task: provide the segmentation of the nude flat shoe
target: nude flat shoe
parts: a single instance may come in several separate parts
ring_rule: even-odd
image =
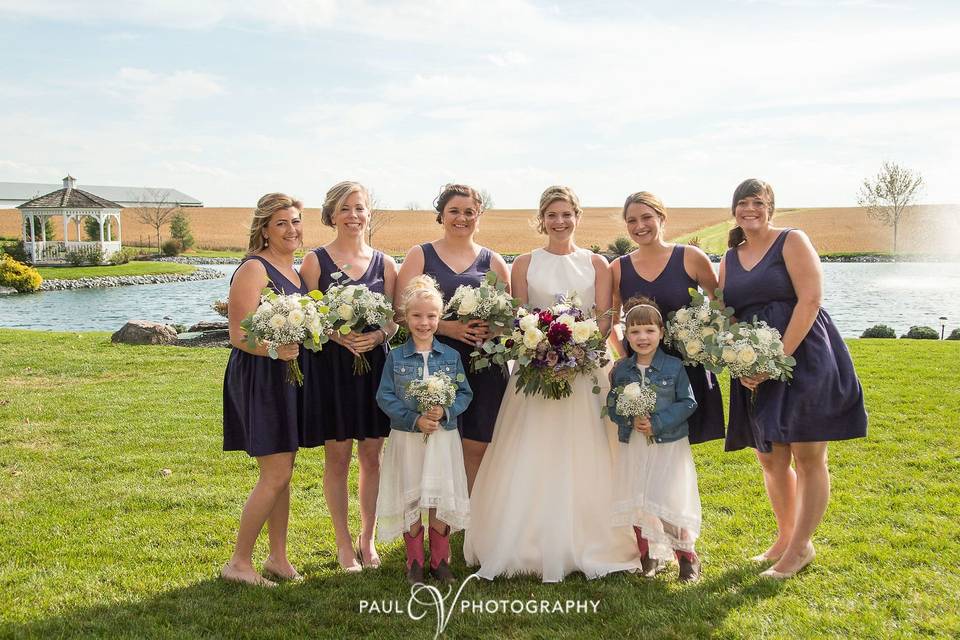
[[[812,544],[809,547],[809,551],[799,566],[794,570],[787,572],[776,571],[772,567],[762,572],[759,576],[776,580],[785,580],[793,577],[809,565],[814,559],[816,555],[816,551]]]
[[[779,560],[782,554],[768,555],[764,552],[750,558],[751,561],[757,563],[775,562]]]

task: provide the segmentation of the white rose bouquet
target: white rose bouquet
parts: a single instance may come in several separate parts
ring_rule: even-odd
[[[308,349],[318,352],[326,340],[326,334],[331,325],[328,318],[323,311],[323,294],[315,290],[305,296],[298,294],[281,295],[266,287],[262,292],[259,307],[241,322],[241,327],[245,330],[247,343],[250,348],[255,349],[260,343],[268,346],[268,354],[272,359],[277,359],[277,346],[286,344],[301,343]],[[287,362],[288,374],[288,382],[302,387],[303,377],[297,358]]]
[[[483,280],[477,287],[462,285],[457,288],[446,307],[444,319],[457,319],[464,323],[474,320],[481,320],[489,323],[493,332],[497,333],[496,329],[505,330],[512,328],[516,310],[520,305],[520,301],[506,292],[506,284],[499,280],[495,272],[488,271]]]
[[[672,345],[681,355],[685,365],[701,365],[717,374],[724,366],[721,356],[721,349],[717,339],[718,334],[728,331],[734,310],[724,304],[721,290],[716,290],[716,298],[712,301],[695,288],[689,290],[692,303],[669,314],[665,342]]]
[[[545,309],[519,309],[513,332],[489,340],[471,355],[471,366],[478,371],[493,363],[504,365],[510,359],[516,360],[519,370],[515,389],[529,395],[538,393],[547,398],[556,399],[569,396],[572,392],[571,380],[578,374],[590,373],[607,363],[605,343],[595,319],[586,316],[574,296],[560,294],[557,304]],[[599,393],[599,386],[594,374],[594,393]]]
[[[784,381],[791,379],[796,360],[791,356],[785,355],[780,332],[765,322],[755,319],[751,322],[740,322],[733,325],[726,331],[719,333],[717,339],[723,364],[727,367],[732,378],[749,377],[767,373],[770,379]],[[752,400],[756,401],[756,390],[752,394]]]
[[[417,403],[417,410],[422,414],[428,411],[435,406],[446,408],[452,406],[456,398],[458,386],[447,374],[441,372],[428,375],[424,378],[411,381],[405,390],[406,396]],[[461,373],[457,375],[457,382],[462,382],[465,377]],[[424,442],[428,439],[429,434],[424,434]]]
[[[337,331],[342,335],[346,335],[354,331],[358,333],[369,327],[383,327],[394,313],[390,301],[382,294],[374,292],[364,285],[341,285],[337,284],[329,287],[325,295],[325,304],[328,309],[327,315],[332,330]],[[354,359],[354,374],[363,374],[370,371],[370,365],[364,354],[357,354]]]
[[[645,379],[641,382],[633,382],[623,386],[612,389],[608,397],[607,405],[603,409],[603,415],[608,414],[611,404],[617,415],[625,417],[650,416],[655,409],[657,398],[656,389]],[[648,436],[648,442],[652,444],[654,440],[652,436]]]

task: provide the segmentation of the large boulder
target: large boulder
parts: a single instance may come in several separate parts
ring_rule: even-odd
[[[111,340],[115,343],[120,343],[142,345],[165,345],[174,344],[177,339],[177,333],[175,329],[168,325],[142,320],[130,320],[119,330],[112,335]]]
[[[228,329],[228,323],[221,321],[200,321],[192,326],[186,331],[191,332],[199,332]]]

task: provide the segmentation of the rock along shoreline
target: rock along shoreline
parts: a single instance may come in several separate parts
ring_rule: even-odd
[[[48,279],[43,281],[40,288],[41,291],[57,291],[88,288],[103,288],[135,285],[158,284],[195,281],[222,278],[226,275],[214,269],[198,268],[193,272],[186,274],[164,274],[92,277],[73,279]]]

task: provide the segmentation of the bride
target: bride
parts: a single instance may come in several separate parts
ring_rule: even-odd
[[[641,564],[635,541],[628,528],[611,528],[611,453],[601,415],[602,398],[592,393],[593,379],[581,375],[572,380],[573,394],[560,400],[514,393],[513,378],[501,404],[492,440],[479,470],[471,497],[472,527],[466,531],[463,552],[468,565],[480,564],[479,575],[489,580],[499,575],[536,574],[545,582],[556,582],[578,570],[590,579],[616,571],[636,569]],[[548,246],[518,257],[512,267],[511,284],[513,295],[530,307],[547,307],[556,303],[556,294],[577,291],[585,306],[594,300],[601,330],[607,332],[610,320],[604,313],[611,307],[611,278],[606,259],[574,245],[573,235],[581,214],[578,197],[567,187],[549,187],[540,198],[539,231],[548,235]]]

